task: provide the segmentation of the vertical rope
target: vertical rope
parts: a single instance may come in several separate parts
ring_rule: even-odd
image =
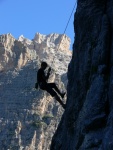
[[[75,8],[77,4],[77,0],[76,1],[71,13],[67,23],[63,33],[63,37],[62,35],[61,40],[56,51],[58,51],[60,47],[62,41],[66,31],[70,21]],[[51,67],[54,62],[55,58],[55,57],[54,55],[53,60],[51,64]]]

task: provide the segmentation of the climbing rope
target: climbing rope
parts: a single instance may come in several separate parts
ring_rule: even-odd
[[[67,29],[72,16],[75,8],[77,4],[77,0],[76,0],[75,4],[70,15],[65,28],[63,33],[63,37],[62,35],[60,43],[58,46],[57,50],[55,51],[58,51],[60,47],[62,41],[65,33]],[[51,62],[51,67],[53,64],[55,59],[55,55],[53,58],[52,64]]]

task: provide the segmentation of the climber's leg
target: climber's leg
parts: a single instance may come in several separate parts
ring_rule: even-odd
[[[56,92],[63,98],[64,98],[65,93],[61,93],[59,89],[58,88],[55,83],[47,83],[49,87],[53,88],[53,90],[54,88]]]
[[[55,97],[57,95],[56,91],[54,91],[52,87],[47,84],[46,83],[45,90],[53,97]]]
[[[56,95],[55,98],[62,106],[65,110],[66,106],[64,103],[63,103],[58,95]]]
[[[57,94],[51,87],[51,86],[46,85],[45,89],[53,98],[54,96],[56,100],[61,104],[64,109],[65,109],[65,105],[61,100],[59,96]]]

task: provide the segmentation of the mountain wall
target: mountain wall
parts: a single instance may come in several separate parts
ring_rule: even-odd
[[[113,148],[113,18],[113,0],[101,0],[103,1],[95,0],[77,0],[77,9],[75,15],[74,21],[75,37],[75,41],[73,46],[73,50],[72,59],[69,66],[68,73],[67,104],[66,109],[62,117],[61,121],[55,134],[52,140],[51,150],[112,150]]]
[[[51,140],[54,133],[61,118],[63,111],[64,111],[60,104],[46,92],[41,90],[37,90],[34,88],[36,81],[37,76],[37,72],[39,68],[42,61],[46,61],[52,69],[50,78],[49,82],[55,82],[61,91],[66,91],[67,81],[67,67],[71,58],[71,51],[69,50],[70,40],[66,35],[53,34],[47,35],[43,35],[36,32],[34,39],[30,40],[24,37],[25,36],[20,36],[19,39],[15,39],[11,34],[0,35],[0,150],[48,150],[50,146]],[[66,101],[66,96],[63,100],[64,104]],[[54,61],[52,65],[53,58]]]

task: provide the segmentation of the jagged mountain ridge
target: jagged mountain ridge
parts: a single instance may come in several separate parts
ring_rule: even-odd
[[[36,59],[39,55],[40,60],[48,60],[48,63],[50,66],[53,59],[55,60],[55,64],[54,62],[52,68],[57,68],[57,73],[62,74],[63,69],[64,69],[66,73],[65,66],[68,67],[68,64],[65,62],[69,62],[71,55],[71,51],[69,51],[70,41],[70,40],[66,35],[52,34],[45,36],[47,35],[42,35],[38,33],[36,33],[34,39],[32,40],[27,39],[22,36],[21,35],[17,41],[11,34],[1,35],[0,37],[1,41],[0,44],[1,48],[0,69],[1,71],[7,68],[7,67],[12,68],[14,64],[15,69],[16,68],[20,68],[26,64],[27,62],[28,61]],[[58,69],[59,70],[61,71],[58,72]],[[9,65],[9,66],[7,65],[8,63]],[[50,55],[51,57],[48,56]],[[62,60],[64,59],[65,61]],[[59,66],[57,65],[60,64]],[[63,67],[65,68],[60,68]],[[5,50],[4,48],[5,46]]]
[[[50,95],[43,91],[39,89],[38,92],[34,87],[36,80],[36,74],[42,60],[45,60],[50,66],[52,62],[54,56],[55,57],[53,66],[52,67],[52,73],[50,78],[50,82],[56,82],[59,87],[61,91],[66,90],[67,80],[66,73],[68,64],[71,58],[71,53],[68,48],[69,48],[69,39],[66,35],[62,42],[67,43],[64,48],[63,43],[57,52],[56,51],[57,48],[62,35],[54,34],[47,35],[47,36],[36,33],[35,38],[32,40],[27,39],[22,36],[20,36],[18,40],[16,39],[10,34],[1,35],[0,38],[0,149],[3,150],[9,149],[10,150],[48,150],[51,142],[51,139],[60,120],[62,114],[64,110]],[[66,101],[66,98],[63,100]]]

